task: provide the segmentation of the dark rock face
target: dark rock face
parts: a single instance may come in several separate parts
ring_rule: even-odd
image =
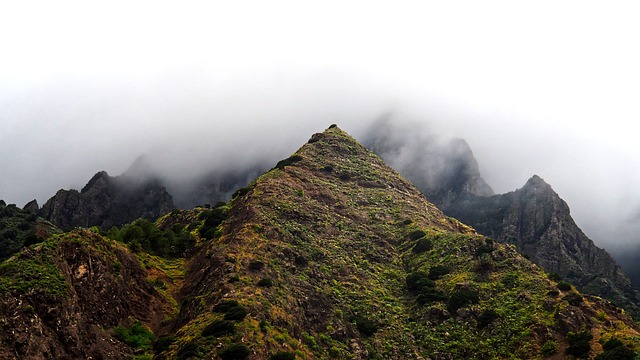
[[[65,231],[78,226],[84,227],[99,226],[104,229],[127,223],[141,217],[152,219],[156,218],[170,211],[174,208],[171,195],[156,180],[148,180],[140,181],[125,176],[111,177],[105,172],[98,172],[79,193],[77,190],[59,190],[54,197],[48,200],[37,213]]]
[[[39,206],[36,200],[34,199],[26,204],[23,208],[24,211],[32,212],[37,213],[38,209],[39,211]]]
[[[519,251],[541,266],[548,272],[558,274],[572,283],[582,291],[611,299],[635,315],[640,314],[638,303],[640,299],[637,292],[614,259],[604,250],[597,247],[581,230],[572,219],[569,207],[547,183],[538,176],[534,176],[520,189],[510,193],[488,197],[469,195],[459,197],[455,202],[441,205],[444,212],[474,227],[480,232],[502,242],[514,244]]]

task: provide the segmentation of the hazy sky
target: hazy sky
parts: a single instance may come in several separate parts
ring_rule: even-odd
[[[640,194],[640,149],[637,126],[640,116],[640,6],[634,2],[546,1],[527,2],[455,1],[422,3],[354,1],[292,2],[130,2],[43,2],[19,1],[0,4],[0,198],[21,205],[36,197],[41,204],[59,188],[80,187],[99,169],[118,175],[143,153],[154,156],[167,171],[187,177],[207,167],[231,164],[258,157],[275,158],[287,156],[315,133],[334,123],[357,136],[368,123],[388,112],[399,121],[417,121],[436,134],[465,138],[475,153],[486,181],[500,194],[521,187],[532,174],[539,174],[568,202],[579,225],[601,246],[633,241],[639,244]]]

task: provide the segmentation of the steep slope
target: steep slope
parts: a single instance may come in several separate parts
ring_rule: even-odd
[[[542,266],[546,271],[559,274],[582,291],[610,299],[636,316],[640,315],[640,296],[613,258],[604,250],[599,248],[580,230],[571,217],[569,207],[548,184],[538,176],[534,176],[520,189],[510,193],[488,197],[465,196],[443,210],[449,214],[475,227],[478,231],[499,241],[514,244],[521,253],[525,254],[534,262]]]
[[[0,358],[5,359],[122,359],[131,358],[133,350],[114,338],[113,327],[121,324],[126,325],[138,319],[157,331],[165,315],[171,311],[171,303],[152,286],[147,279],[147,274],[136,258],[123,246],[87,230],[79,230],[54,236],[44,242],[24,249],[18,254],[0,264]]]
[[[586,338],[586,352],[594,355],[603,350],[598,341],[617,337],[637,349],[639,332],[635,323],[609,302],[595,297],[583,297],[570,288],[559,290],[541,269],[518,254],[513,247],[495,243],[454,219],[446,217],[417,190],[377,157],[333,125],[326,132],[314,135],[307,144],[236,195],[229,209],[229,217],[219,228],[215,238],[191,260],[181,295],[181,312],[165,330],[170,344],[159,357],[185,359],[191,356],[211,358],[383,358],[388,359],[535,358],[541,355],[559,358],[574,351],[575,336]]]
[[[98,172],[79,193],[77,190],[60,190],[38,211],[38,215],[50,221],[63,230],[70,230],[78,226],[85,227],[98,226],[106,230],[115,225],[121,225],[141,217],[154,219],[172,210],[174,206],[170,195],[163,186],[153,179],[140,181],[132,177],[123,176],[117,177],[111,177],[105,172]]]
[[[33,212],[21,209],[13,204],[6,205],[4,201],[0,200],[0,262],[16,253],[24,246],[34,244],[42,241],[54,234],[60,232],[55,226],[39,217]]]

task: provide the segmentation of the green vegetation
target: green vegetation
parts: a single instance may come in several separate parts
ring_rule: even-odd
[[[557,344],[554,340],[548,340],[542,347],[540,351],[540,355],[547,357],[557,353],[558,349]]]
[[[13,204],[6,205],[0,204],[0,262],[17,253],[21,248],[41,242],[51,235],[60,232],[53,225],[41,219],[34,213],[22,210]]]
[[[201,237],[208,239],[213,239],[216,235],[216,231],[219,225],[227,218],[228,214],[228,206],[223,202],[217,203],[213,209],[209,209],[204,211],[200,214],[200,220],[203,220],[203,224],[198,231]]]
[[[184,225],[177,224],[166,230],[162,230],[155,224],[145,219],[139,219],[131,223],[123,226],[120,228],[114,227],[105,234],[110,238],[125,244],[134,252],[139,252],[144,251],[151,254],[166,257],[184,257],[186,253],[192,249],[195,244],[195,240],[191,235]]]
[[[567,335],[568,346],[566,350],[566,354],[575,356],[577,358],[586,358],[588,354],[591,349],[590,343],[594,336],[589,331],[585,330],[580,332],[569,332]]]
[[[572,285],[568,282],[564,281],[560,281],[559,283],[558,281],[557,288],[560,290],[565,291],[569,291],[572,289]]]
[[[246,359],[251,353],[248,347],[243,344],[235,343],[230,345],[219,353],[220,358],[224,360],[239,360]]]
[[[216,320],[210,324],[205,327],[202,332],[202,336],[206,337],[209,336],[219,337],[221,336],[234,334],[236,329],[234,323],[228,320]]]
[[[247,314],[247,310],[241,305],[239,305],[237,301],[233,300],[226,300],[228,301],[223,301],[216,305],[213,309],[214,312],[223,313],[224,315],[224,320],[234,320],[241,321],[245,318]]]
[[[0,295],[14,294],[41,293],[53,298],[62,298],[67,296],[68,292],[68,287],[62,274],[57,266],[53,261],[55,257],[55,247],[60,239],[56,237],[37,245],[41,251],[37,253],[28,252],[20,254],[1,263],[0,264]]]
[[[129,327],[127,327],[120,325],[114,328],[114,337],[129,346],[136,349],[151,350],[155,339],[154,333],[140,322],[136,321]]]

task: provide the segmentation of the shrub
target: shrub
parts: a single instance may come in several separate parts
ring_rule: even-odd
[[[234,343],[236,344],[232,344],[220,352],[218,354],[222,360],[235,360],[246,359],[250,354],[250,350],[246,345],[242,344]]]
[[[429,269],[428,278],[432,280],[436,280],[440,279],[445,275],[449,274],[449,270],[446,266],[442,265],[436,265],[438,266],[434,266]]]
[[[235,327],[234,323],[228,320],[216,320],[205,327],[202,332],[202,336],[206,337],[210,336],[221,337],[219,336],[229,335],[235,333]]]
[[[490,239],[485,239],[485,243],[480,244],[476,250],[475,255],[477,257],[479,257],[484,254],[488,254],[494,251],[493,241]]]
[[[303,158],[299,155],[293,155],[288,158],[280,161],[276,164],[275,169],[283,169],[287,166],[293,165],[294,164],[302,160]]]
[[[484,253],[478,257],[478,262],[475,267],[475,271],[480,274],[486,274],[494,270],[495,266],[495,262],[488,253]]]
[[[233,199],[244,196],[246,194],[251,190],[251,187],[247,186],[248,187],[244,187],[237,190],[232,194],[232,199]]]
[[[334,168],[331,165],[327,165],[323,167],[323,171],[328,173],[332,172]]]
[[[560,290],[565,291],[569,291],[572,289],[572,285],[568,282],[564,281],[560,281],[557,285],[557,288]]]
[[[256,261],[251,261],[249,264],[249,269],[253,271],[258,271],[264,268],[264,264],[263,262],[259,260],[254,260]]]
[[[560,295],[560,292],[558,290],[554,289],[547,291],[547,296],[556,297]]]
[[[565,297],[564,295],[563,300],[567,301],[570,305],[575,306],[579,306],[579,305],[583,300],[582,296],[575,292],[570,292]]]
[[[452,293],[447,304],[447,309],[451,314],[455,314],[457,310],[468,305],[478,303],[479,301],[479,296],[477,291],[466,289],[461,289],[463,290],[458,290]]]
[[[175,342],[175,338],[171,336],[166,336],[158,338],[155,342],[154,341],[153,348],[154,352],[159,353],[168,350],[171,345]]]
[[[486,327],[492,323],[494,321],[499,318],[499,317],[498,313],[494,310],[492,309],[488,309],[483,311],[480,315],[477,320],[477,325],[478,329],[482,329]]]
[[[247,310],[243,307],[242,306],[238,306],[232,308],[225,312],[224,320],[234,320],[241,321],[245,318],[247,314]]]
[[[636,352],[624,346],[620,346],[610,350],[605,351],[594,358],[596,360],[635,360],[637,355]]]
[[[422,305],[430,302],[447,300],[447,297],[435,288],[435,282],[429,278],[429,275],[421,271],[417,271],[406,276],[406,285],[408,290],[417,294],[417,302]]]
[[[261,287],[272,287],[273,285],[273,280],[270,278],[263,278],[259,281],[258,281],[257,285]]]
[[[181,347],[176,354],[176,358],[179,360],[185,360],[193,358],[199,358],[202,354],[202,349],[197,343],[193,342],[189,342]]]
[[[552,340],[548,340],[542,347],[540,351],[540,355],[547,357],[557,353],[558,349],[557,348],[557,343]]]
[[[423,230],[419,229],[411,231],[408,235],[408,238],[411,240],[417,240],[427,235]]]
[[[281,351],[274,354],[269,357],[269,360],[295,360],[295,354],[290,352]]]
[[[199,235],[207,239],[212,239],[214,236],[217,228],[228,216],[228,208],[224,202],[220,202],[212,209],[204,211],[200,214],[200,220],[205,220],[199,230]]]
[[[377,323],[369,319],[362,316],[356,316],[354,319],[357,328],[362,334],[366,336],[370,336],[374,334],[378,329],[378,327]]]
[[[128,328],[121,325],[117,326],[114,330],[114,337],[133,348],[140,349],[151,349],[155,339],[154,334],[148,328],[138,321],[137,321]]]
[[[612,350],[618,347],[624,346],[624,343],[619,339],[615,337],[612,337],[602,345],[603,349],[603,350],[607,351],[608,350]]]
[[[562,276],[554,272],[550,273],[548,273],[548,275],[549,279],[554,280],[552,281],[558,282],[562,281]]]
[[[235,300],[224,300],[214,306],[213,308],[213,312],[224,313],[233,308],[240,306],[238,302]]]
[[[567,335],[568,346],[566,350],[566,355],[572,355],[578,358],[582,358],[588,356],[590,349],[590,343],[593,337],[589,331],[583,331],[579,332],[569,332]]]
[[[432,247],[431,241],[427,238],[425,237],[421,237],[423,238],[418,239],[416,243],[412,249],[412,252],[417,254],[422,253],[429,251]]]

